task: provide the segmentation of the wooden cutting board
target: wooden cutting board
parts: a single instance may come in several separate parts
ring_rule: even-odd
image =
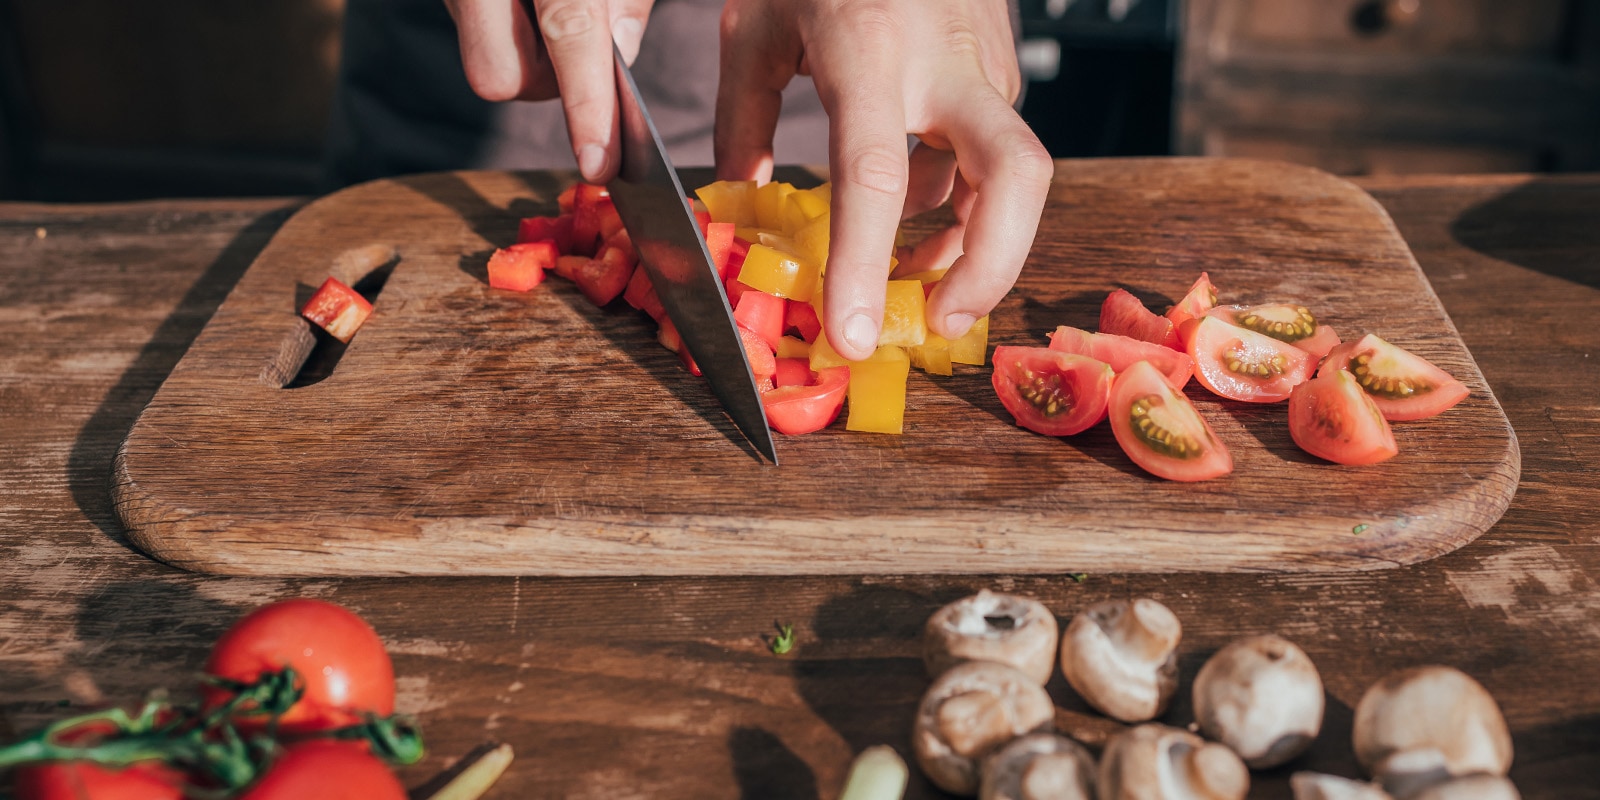
[[[1347,338],[1374,331],[1462,378],[1473,394],[1439,419],[1395,425],[1401,455],[1379,466],[1352,468],[1323,463],[1298,451],[1287,433],[1285,408],[1220,401],[1192,382],[1188,392],[1236,458],[1231,477],[1195,485],[1149,478],[1121,453],[1106,425],[1064,440],[1017,429],[993,395],[988,367],[962,367],[949,379],[912,372],[904,436],[847,433],[841,424],[814,435],[778,438],[781,468],[757,463],[706,387],[655,342],[652,322],[620,303],[598,310],[560,278],[523,295],[487,288],[485,262],[493,247],[513,242],[518,217],[552,212],[568,174],[449,173],[367,183],[315,201],[290,219],[243,277],[138,420],[118,458],[113,490],[131,540],[157,559],[212,573],[290,575],[497,574],[543,575],[1280,571],[1381,568],[1433,558],[1476,538],[1501,516],[1515,491],[1520,464],[1514,432],[1386,212],[1358,188],[1321,172],[1283,164],[1226,160],[1061,161],[1031,257],[1017,286],[992,316],[991,344],[1041,344],[1057,324],[1094,328],[1104,295],[1121,285],[1160,310],[1207,269],[1227,302],[1303,301]],[[381,287],[374,314],[335,364],[325,342],[294,378],[312,337],[295,309],[328,274]]]

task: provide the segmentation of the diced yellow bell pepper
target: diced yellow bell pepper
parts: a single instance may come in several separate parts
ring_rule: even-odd
[[[903,276],[902,280],[914,280],[926,285],[939,282],[948,273],[948,268],[925,271]]]
[[[912,366],[931,374],[949,376],[953,374],[952,361],[950,353],[950,342],[938,334],[930,330],[923,345],[909,348],[907,350]]]
[[[784,231],[784,212],[787,197],[796,190],[790,183],[772,181],[759,187],[755,192],[754,196],[757,224],[763,228]]]
[[[768,232],[766,229],[754,226],[736,226],[735,231],[735,236],[749,243],[755,243],[759,241],[760,234]]]
[[[810,346],[809,357],[809,366],[812,371],[816,372],[829,367],[844,366],[851,366],[856,363],[847,359],[835,351],[829,343],[825,334],[819,336]]]
[[[986,362],[989,319],[987,315],[976,321],[966,334],[950,343],[950,357],[953,362],[971,365],[982,365]]]
[[[868,359],[850,364],[851,378],[848,391],[849,413],[846,430],[898,434],[902,433],[906,400],[906,387],[910,366],[909,358],[903,350],[897,347],[881,347]]]
[[[910,280],[891,280],[886,283],[886,296],[883,323],[878,342],[879,346],[919,346],[924,344],[928,333],[925,318],[925,297],[922,283]]]
[[[831,182],[826,182],[810,190],[814,194],[820,199],[831,207]]]
[[[828,213],[830,209],[830,205],[813,190],[797,190],[787,196],[783,215],[785,231],[792,235],[806,224]]]
[[[752,243],[737,279],[746,286],[778,296],[806,303],[812,298],[820,275],[820,269],[797,254],[772,246],[780,243],[781,237],[773,237],[769,234],[763,234],[757,238],[768,243]]]
[[[831,213],[824,211],[822,215],[810,221],[795,232],[792,238],[796,251],[819,265],[825,274],[831,231]]]
[[[754,181],[718,181],[696,189],[696,196],[704,203],[714,222],[730,222],[738,226],[753,226],[758,225],[754,197],[757,186]]]
[[[812,349],[810,344],[801,339],[790,336],[779,337],[775,355],[779,358],[808,358]]]

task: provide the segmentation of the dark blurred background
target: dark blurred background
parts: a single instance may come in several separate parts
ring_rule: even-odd
[[[1024,0],[1023,68],[1029,83],[1023,114],[1056,156],[1203,154],[1286,159],[1343,174],[1600,170],[1600,0]],[[300,194],[317,191],[321,149],[337,66],[342,0],[0,0],[0,199],[99,200],[181,196]]]

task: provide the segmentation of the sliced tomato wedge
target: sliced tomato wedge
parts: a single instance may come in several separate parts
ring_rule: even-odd
[[[1188,343],[1188,353],[1195,360],[1196,376],[1202,385],[1221,397],[1248,402],[1276,402],[1288,399],[1295,386],[1309,380],[1316,367],[1316,361],[1303,350],[1265,335],[1229,324],[1215,317],[1200,319]]]
[[[1202,272],[1185,297],[1172,307],[1165,315],[1173,324],[1175,328],[1182,325],[1186,320],[1200,318],[1217,305],[1217,290],[1209,279],[1208,273]]]
[[[1309,353],[1319,361],[1341,342],[1338,335],[1331,327],[1321,324],[1306,307],[1296,304],[1266,304],[1254,306],[1228,306],[1213,308],[1208,314],[1236,326],[1260,333],[1293,345]]]
[[[825,368],[814,373],[815,377],[805,385],[781,385],[762,394],[762,402],[769,423],[773,429],[788,435],[801,435],[822,429],[837,419],[844,403],[850,380],[850,367],[841,366]]]
[[[1293,389],[1288,408],[1289,429],[1294,442],[1308,453],[1339,464],[1362,465],[1380,462],[1396,455],[1398,450],[1391,428],[1376,405],[1351,373],[1342,369],[1322,370],[1317,377]]]
[[[776,370],[774,376],[774,384],[777,389],[787,386],[805,386],[812,382],[813,374],[809,366],[809,359],[797,357],[778,357],[776,361]]]
[[[1104,418],[1114,373],[1108,365],[1090,357],[1039,347],[999,346],[994,350],[992,383],[1001,402],[1016,420],[1018,425],[1041,434],[1056,436],[1072,435],[1087,429]]]
[[[1193,374],[1194,360],[1186,353],[1156,344],[1114,334],[1092,333],[1068,326],[1060,326],[1050,337],[1050,349],[1089,356],[1107,364],[1116,372],[1123,371],[1137,361],[1149,361],[1163,373],[1173,387],[1181,389]]]
[[[1177,349],[1180,345],[1172,321],[1149,310],[1132,294],[1120,288],[1111,293],[1103,303],[1099,323],[1099,333],[1120,335]]]
[[[1469,390],[1458,380],[1425,359],[1386,341],[1375,335],[1369,334],[1355,343],[1346,343],[1334,348],[1323,362],[1321,372],[1347,369],[1371,398],[1388,421],[1409,421],[1435,416],[1452,407],[1468,396]]]
[[[1154,475],[1170,480],[1190,482],[1216,478],[1230,473],[1233,465],[1230,453],[1185,395],[1168,384],[1163,374],[1148,362],[1138,362],[1119,374],[1114,381],[1109,407],[1113,433],[1124,452],[1139,466]]]

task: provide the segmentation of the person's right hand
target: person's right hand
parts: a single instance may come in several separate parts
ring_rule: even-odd
[[[574,154],[585,181],[602,185],[616,174],[620,152],[613,40],[630,66],[636,56],[653,0],[533,0],[534,18],[530,18],[525,0],[444,0],[458,28],[463,65],[471,88],[489,101],[562,99]]]

